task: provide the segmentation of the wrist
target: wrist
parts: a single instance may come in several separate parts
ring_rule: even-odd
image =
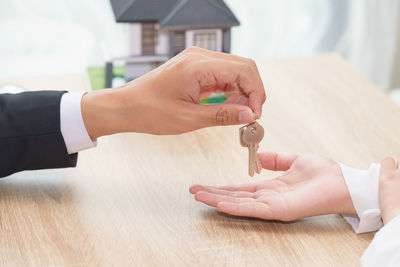
[[[337,206],[338,210],[337,214],[339,214],[357,216],[357,212],[354,206],[348,187],[343,176],[341,172],[340,173],[338,179],[339,180],[341,185],[337,188],[341,188],[338,200],[339,205]]]
[[[118,89],[106,89],[101,91],[90,92],[86,94],[82,97],[81,106],[83,120],[87,131],[91,139],[94,140],[100,137],[117,133],[121,131],[120,127],[121,123],[121,116],[118,115],[121,111],[121,107],[119,97],[120,93]]]
[[[350,194],[346,187],[346,190],[347,192],[343,194],[340,204],[338,208],[339,212],[336,213],[338,214],[346,215],[357,216],[358,215],[351,198]]]
[[[318,172],[316,173],[316,177],[321,177],[318,180],[320,190],[316,190],[314,194],[316,198],[320,200],[315,202],[315,213],[311,214],[313,216],[329,214],[336,214],[357,215],[357,214],[352,202],[351,197],[338,163],[332,161],[328,164],[322,165],[317,165]]]

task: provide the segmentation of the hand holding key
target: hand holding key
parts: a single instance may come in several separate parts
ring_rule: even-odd
[[[261,116],[262,106],[266,99],[264,87],[256,65],[252,60],[229,54],[215,52],[193,47],[186,50],[151,72],[121,87],[109,90],[103,90],[87,93],[82,99],[82,113],[85,125],[91,138],[123,132],[135,132],[164,135],[169,134],[180,134],[211,126],[232,125],[252,123]],[[200,100],[208,97],[213,93],[225,93],[227,99],[223,104],[209,105],[200,105]]]

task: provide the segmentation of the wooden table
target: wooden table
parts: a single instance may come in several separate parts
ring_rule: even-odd
[[[233,217],[218,213],[215,209],[196,202],[188,192],[189,186],[195,183],[222,185],[246,183],[274,177],[278,174],[264,171],[261,177],[252,179],[247,176],[247,151],[240,146],[238,140],[238,126],[207,129],[180,136],[161,137],[136,134],[126,134],[102,138],[97,148],[80,153],[78,167],[74,169],[26,172],[0,180],[0,226],[1,236],[0,263],[4,266],[38,266],[61,265],[88,266],[265,266],[355,266],[374,234],[356,235],[348,224],[338,215],[316,217],[287,223]],[[388,155],[397,155],[400,151],[400,110],[374,85],[351,68],[345,61],[334,53],[309,58],[263,61],[257,62],[269,95],[262,120],[267,133],[260,150],[314,153],[327,156],[356,167],[364,168]],[[16,79],[21,84],[33,88],[50,89],[79,90],[86,87],[81,75],[53,79]]]

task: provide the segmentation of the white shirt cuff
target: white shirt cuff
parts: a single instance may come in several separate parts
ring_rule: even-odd
[[[372,164],[368,170],[364,170],[354,169],[342,164],[341,165],[342,173],[346,183],[354,206],[358,216],[343,215],[347,222],[352,226],[356,233],[363,233],[375,231],[382,227],[382,223],[379,206],[379,184],[380,164]]]
[[[363,267],[372,266],[386,266],[384,267],[393,266],[400,266],[400,216],[398,216],[393,219],[386,225],[377,233],[376,233],[374,238],[370,245],[364,253],[361,259],[361,264]]]
[[[62,96],[61,100],[60,109],[60,124],[61,130],[68,153],[71,154],[90,148],[97,146],[97,141],[92,141],[85,127],[81,111],[81,102],[83,95],[87,92],[75,92],[73,93],[66,93]]]

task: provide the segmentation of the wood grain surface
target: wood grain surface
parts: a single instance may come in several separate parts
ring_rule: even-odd
[[[238,145],[238,127],[210,128],[179,136],[155,136],[135,134],[122,134],[99,139],[98,148],[79,153],[78,168],[72,169],[24,172],[0,180],[0,265],[5,266],[357,266],[361,255],[371,241],[373,234],[356,235],[340,215],[315,217],[288,223],[233,217],[219,213],[214,209],[194,201],[188,190],[189,186],[196,183],[218,185],[246,183],[275,177],[277,173],[263,171],[261,175],[251,179],[247,174],[247,150]],[[335,54],[283,60],[259,61],[258,65],[267,89],[268,99],[261,122],[267,132],[260,146],[263,151],[301,152],[325,155],[352,166],[362,168],[389,155],[396,156],[400,155],[400,111],[379,89],[349,66],[345,61]],[[87,87],[79,75],[73,81],[69,78],[30,80],[18,80],[32,88],[51,89],[81,90]]]

